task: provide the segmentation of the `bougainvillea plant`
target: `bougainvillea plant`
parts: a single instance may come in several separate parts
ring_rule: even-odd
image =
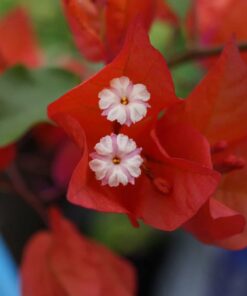
[[[104,68],[100,73],[71,91],[56,102],[49,106],[49,116],[60,124],[77,141],[83,151],[83,156],[73,175],[69,188],[68,198],[76,204],[102,211],[126,213],[133,219],[143,219],[146,223],[164,230],[173,230],[182,224],[198,210],[214,191],[218,182],[218,175],[210,169],[209,158],[209,147],[206,141],[194,131],[185,126],[183,133],[178,135],[174,126],[175,136],[168,141],[164,140],[158,140],[155,129],[159,112],[177,102],[170,74],[163,58],[150,44],[146,32],[138,22],[131,28],[123,49],[113,62]],[[185,139],[185,132],[191,138],[186,149],[180,145]],[[190,151],[198,149],[197,144],[201,148],[194,159]],[[183,195],[184,203],[180,199],[180,194]],[[176,146],[176,151],[172,151],[172,146]]]
[[[235,250],[247,248],[246,208],[247,186],[247,73],[246,56],[247,52],[246,1],[218,1],[195,0],[181,13],[180,4],[171,6],[164,0],[61,0],[60,9],[52,7],[43,10],[30,5],[29,9],[15,8],[0,17],[0,194],[20,197],[34,210],[41,221],[43,229],[30,230],[30,235],[25,234],[19,254],[22,296],[37,296],[132,296],[137,295],[137,273],[131,262],[119,256],[97,241],[109,232],[108,240],[117,232],[121,253],[129,255],[131,259],[138,253],[141,243],[145,246],[155,237],[154,229],[159,229],[162,237],[167,232],[182,229],[204,243]],[[115,214],[113,219],[126,218],[128,226],[113,222],[113,232],[104,221],[97,229],[97,217],[111,217],[108,213]],[[140,241],[132,248],[132,229]],[[185,99],[179,96],[190,89]],[[183,68],[184,64],[192,61],[191,66]],[[34,28],[31,20],[36,18],[37,22]],[[93,238],[85,238],[81,230]],[[126,249],[134,251],[130,255]]]

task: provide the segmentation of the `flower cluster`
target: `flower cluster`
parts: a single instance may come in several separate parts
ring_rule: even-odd
[[[89,164],[91,169],[95,172],[97,180],[101,180],[103,185],[108,185],[112,187],[119,186],[120,184],[127,185],[128,183],[135,184],[135,178],[139,177],[141,173],[140,167],[143,162],[143,160],[140,155],[141,149],[136,147],[136,144],[133,140],[122,134],[117,135],[113,134],[110,136],[106,136],[100,140],[100,141],[95,147],[96,152],[91,154],[91,156],[93,159]]]
[[[112,134],[102,138],[98,144],[95,147],[96,152],[91,154],[92,160],[89,164],[91,169],[95,172],[97,180],[101,180],[103,185],[107,184],[112,187],[119,186],[120,184],[127,185],[128,183],[135,184],[135,178],[139,177],[141,173],[140,167],[143,162],[143,160],[140,155],[142,149],[137,147],[135,142],[127,136],[122,134]],[[122,77],[113,79],[110,83],[111,88],[102,90],[99,94],[99,108],[104,110],[102,115],[107,116],[107,119],[111,121],[116,121],[121,125],[125,124],[129,126],[139,121],[144,118],[147,112],[147,108],[151,106],[147,102],[150,98],[150,94],[147,90],[145,85],[141,84],[133,84],[128,77]]]
[[[205,138],[188,125],[175,125],[171,128],[158,119],[163,111],[180,101],[176,96],[171,76],[167,66],[162,56],[150,43],[147,32],[141,23],[137,21],[130,27],[125,44],[117,57],[95,76],[73,89],[49,106],[48,111],[50,118],[56,121],[76,141],[83,153],[82,158],[74,172],[69,187],[68,197],[71,202],[88,208],[92,208],[102,211],[126,213],[135,224],[137,219],[141,219],[146,223],[164,230],[172,230],[182,225],[196,213],[214,191],[218,183],[219,175],[211,167],[209,146]]]
[[[68,197],[71,202],[81,206],[102,211],[126,213],[134,224],[139,219],[152,226],[164,230],[173,230],[181,226],[205,242],[232,248],[241,248],[247,245],[245,235],[245,208],[240,194],[236,202],[235,192],[246,189],[241,182],[246,173],[246,156],[243,152],[246,144],[246,111],[244,98],[246,94],[246,68],[232,40],[226,47],[218,62],[187,100],[181,101],[176,97],[170,73],[161,55],[151,46],[145,29],[140,22],[135,22],[129,29],[124,46],[115,59],[96,75],[69,92],[49,106],[49,116],[65,129],[83,151],[83,156],[74,172],[69,186]],[[237,73],[233,78],[232,72]]]

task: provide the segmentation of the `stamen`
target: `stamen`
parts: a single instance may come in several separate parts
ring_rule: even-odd
[[[112,160],[113,164],[117,165],[120,164],[121,160],[117,157],[114,157]]]
[[[122,97],[121,100],[121,104],[124,105],[128,105],[129,101],[127,97]]]

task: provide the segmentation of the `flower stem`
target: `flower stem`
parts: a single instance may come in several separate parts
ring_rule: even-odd
[[[19,196],[29,205],[33,208],[40,217],[45,224],[46,226],[48,223],[48,219],[46,210],[44,206],[37,196],[36,196],[30,191],[20,173],[16,165],[15,164],[11,164],[7,170],[5,171],[14,189]]]
[[[206,49],[198,48],[196,48],[188,50],[188,51],[176,56],[169,61],[168,60],[168,65],[169,67],[173,67],[192,61],[198,59],[205,59],[209,57],[215,56],[221,53],[224,48],[224,46],[220,46],[218,47],[214,47]],[[241,52],[247,51],[247,43],[242,43],[238,44],[238,47]]]

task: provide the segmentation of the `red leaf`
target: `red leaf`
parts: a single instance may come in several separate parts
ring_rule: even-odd
[[[171,11],[168,6],[164,4],[161,0],[111,0],[107,1],[103,0],[93,1],[63,0],[65,11],[77,45],[82,54],[87,58],[94,61],[99,61],[103,60],[107,62],[111,61],[119,52],[126,36],[127,31],[132,22],[139,16],[143,21],[147,31],[150,27],[152,22],[157,14],[163,19],[175,22],[175,16]]]
[[[63,0],[66,15],[72,31],[74,35],[75,41],[79,49],[85,57],[94,61],[98,61],[104,59],[105,55],[105,50],[103,42],[101,39],[101,32],[102,28],[101,25],[101,21],[100,10],[98,6],[89,0],[84,1],[70,0]]]
[[[184,226],[186,230],[193,233],[196,237],[206,243],[215,244],[220,244],[220,240],[224,239],[243,232],[245,224],[245,220],[243,216],[239,213],[226,206],[222,203],[212,198],[206,205],[202,207],[198,213]]]
[[[6,67],[10,67],[16,64],[22,64],[29,67],[34,67],[39,66],[41,59],[36,39],[34,35],[32,27],[29,18],[24,10],[19,8],[13,11],[0,21],[0,58],[3,62],[3,67],[0,66],[0,69],[5,69]]]
[[[217,63],[209,72],[206,76],[190,95],[183,106],[178,106],[168,114],[172,123],[177,121],[190,123],[193,127],[197,129],[205,135],[209,141],[213,145],[221,140],[232,141],[242,138],[246,134],[247,126],[247,99],[247,66],[241,58],[237,49],[232,40],[227,45]]]
[[[15,157],[16,153],[16,149],[14,145],[8,145],[10,146],[2,147],[0,149],[0,170],[4,170],[13,160]]]
[[[34,295],[41,296],[47,295],[48,296],[65,296],[67,295],[57,280],[53,273],[52,268],[50,264],[48,254],[53,242],[52,235],[48,232],[41,232],[34,236],[27,246],[25,250],[21,269],[22,289],[22,294],[26,296],[30,296]]]
[[[231,41],[227,46],[218,62],[205,78],[192,93],[187,100],[173,107],[165,115],[170,127],[176,124],[189,124],[200,131],[211,142],[213,166],[223,174],[221,182],[214,198],[218,200],[221,204],[221,216],[217,219],[212,216],[215,205],[210,204],[210,208],[203,207],[190,224],[190,231],[194,232],[201,240],[205,241],[225,247],[237,249],[246,247],[247,243],[247,231],[241,228],[240,220],[246,220],[247,214],[245,211],[245,197],[247,193],[246,182],[246,167],[247,157],[246,152],[247,118],[246,119],[247,109],[246,99],[247,93],[247,69],[246,64],[242,61],[236,48]],[[202,226],[202,230],[197,226],[199,221]]]
[[[218,174],[205,166],[209,164],[209,148],[208,144],[203,137],[192,129],[193,140],[187,141],[188,129],[180,133],[173,129],[170,135],[174,133],[175,136],[174,141],[179,144],[174,151],[173,157],[168,156],[166,153],[161,153],[158,149],[161,145],[160,143],[154,152],[149,146],[153,147],[158,144],[151,139],[150,140],[147,129],[144,138],[142,132],[138,135],[137,142],[143,144],[144,151],[148,167],[152,172],[154,180],[151,179],[143,172],[141,177],[137,179],[135,185],[131,185],[125,186],[124,190],[120,187],[116,188],[112,188],[108,186],[103,186],[96,180],[94,175],[88,166],[88,155],[87,146],[84,145],[83,156],[74,172],[69,186],[68,197],[71,202],[81,206],[106,212],[124,213],[130,215],[132,218],[141,219],[147,224],[163,230],[173,230],[192,217],[205,202],[214,192],[218,183],[219,178]],[[82,143],[85,139],[81,127],[73,122],[73,130],[77,139]],[[200,146],[201,156],[198,151],[193,159],[190,152],[186,155],[182,150],[190,151],[185,145],[181,147],[180,142],[187,142],[188,148],[190,145],[192,152]],[[167,181],[167,193],[164,188],[160,189],[154,181],[160,179],[161,181]],[[167,142],[161,149],[170,148]],[[169,137],[169,131],[164,129],[164,133]],[[151,161],[156,157],[157,161]],[[203,160],[205,163],[198,163]]]
[[[154,136],[153,137],[155,143],[150,142],[149,146],[156,144],[162,154],[160,154],[157,150],[147,155],[158,159],[153,162],[151,160],[149,164],[155,178],[167,181],[171,188],[169,192],[161,199],[162,195],[159,193],[160,199],[156,202],[154,196],[150,201],[153,205],[149,205],[149,217],[153,216],[156,219],[163,218],[163,227],[174,229],[180,225],[184,221],[190,219],[215,191],[219,180],[219,174],[210,169],[211,165],[210,155],[208,141],[195,130],[185,125],[177,125],[172,127],[166,126],[166,115],[162,120],[158,121]],[[162,210],[163,214],[159,215]]]
[[[172,25],[175,26],[179,25],[179,22],[178,17],[168,4],[163,0],[157,0],[156,14],[157,18],[162,20],[166,22],[168,22]]]
[[[80,151],[76,145],[72,142],[67,140],[60,146],[58,150],[52,165],[52,174],[53,178],[57,185],[63,188],[67,187],[73,171],[75,167],[80,159],[81,154]]]
[[[107,120],[102,116],[98,104],[98,94],[103,88],[107,87],[112,79],[118,77],[127,76],[135,83],[144,83],[151,94],[151,100],[152,108],[148,111],[148,115],[153,116],[154,120],[161,109],[167,107],[177,101],[172,80],[171,75],[163,58],[160,53],[151,46],[147,34],[140,24],[136,24],[131,27],[124,46],[120,53],[113,62],[108,65],[101,71],[93,77],[72,90],[49,106],[48,111],[49,117],[57,122],[66,129],[67,114],[73,117],[82,125],[85,131],[88,143],[91,150],[99,139],[112,131],[112,123]],[[138,129],[139,122],[132,129]]]
[[[244,168],[230,172],[223,177],[219,189],[216,194],[216,198],[221,202],[225,204],[229,207],[243,215],[247,222],[246,198],[247,192],[247,186],[246,182],[247,174],[247,167],[245,166]],[[245,227],[244,231],[240,234],[232,237],[224,241],[219,242],[220,245],[227,248],[235,249],[239,249],[243,248],[247,246],[247,228]],[[236,144],[234,148],[231,152],[238,157],[241,157],[247,164],[247,139],[245,139]]]
[[[51,151],[55,150],[66,141],[68,140],[67,136],[64,131],[60,128],[56,126],[52,125],[48,123],[43,123],[36,125],[32,130],[32,134],[35,139],[40,147],[45,150]]]
[[[114,57],[120,50],[128,29],[130,25],[138,16],[142,18],[144,24],[147,31],[148,31],[154,18],[155,14],[156,4],[156,0],[145,0],[141,1],[137,0],[109,0],[107,4],[106,15],[106,22],[107,44],[107,51],[110,52],[110,56]]]
[[[42,231],[31,239],[25,250],[21,268],[22,284],[22,291],[25,296],[33,296],[34,294],[38,296],[53,296],[57,295],[62,296],[76,296],[85,295],[89,296],[110,295],[130,296],[135,294],[135,275],[132,266],[124,260],[118,257],[102,246],[81,236],[72,224],[68,221],[62,218],[58,211],[54,210],[51,213],[51,219],[52,231]]]
[[[234,35],[238,42],[245,42],[247,39],[246,16],[247,8],[247,4],[246,0],[227,0],[223,1],[205,0],[195,0],[192,7],[187,20],[187,28],[189,32],[191,40],[197,40],[203,47],[208,46],[217,46],[221,45],[225,43]],[[246,54],[244,52],[243,56],[246,58]]]
[[[196,131],[183,125],[169,129],[163,120],[159,122],[157,128],[158,138],[154,140],[150,135],[160,111],[177,101],[174,93],[174,89],[170,74],[165,62],[162,57],[150,44],[146,33],[139,23],[130,28],[126,43],[119,56],[99,73],[89,80],[75,88],[58,100],[49,106],[49,116],[65,129],[67,133],[71,136],[83,151],[82,158],[74,172],[69,186],[68,197],[71,202],[81,206],[107,212],[125,213],[135,219],[141,219],[146,223],[164,230],[172,230],[178,227],[193,216],[215,190],[219,179],[218,174],[211,170],[210,154],[208,142]],[[98,105],[98,92],[108,86],[111,79],[123,76],[127,76],[135,83],[144,83],[151,94],[150,107],[147,117],[130,128],[125,127],[120,131],[136,140],[138,147],[143,147],[143,155],[146,159],[147,171],[144,169],[141,177],[137,179],[135,185],[126,185],[123,191],[121,187],[115,188],[101,185],[95,178],[94,174],[89,168],[89,155],[100,138],[113,132],[114,124],[102,117]],[[150,168],[152,173],[147,172]]]

